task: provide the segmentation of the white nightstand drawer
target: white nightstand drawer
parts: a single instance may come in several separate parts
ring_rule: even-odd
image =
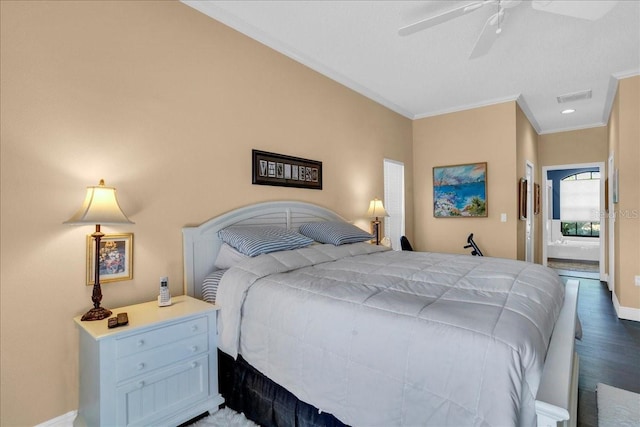
[[[117,340],[117,357],[119,358],[142,352],[173,342],[177,339],[204,333],[208,331],[207,324],[207,317],[202,317],[152,330]]]
[[[177,364],[147,376],[121,385],[116,391],[117,399],[118,426],[161,426],[165,424],[158,420],[171,415],[182,407],[207,398],[208,394],[208,357],[206,355],[191,361]]]
[[[117,360],[117,381],[127,380],[138,375],[142,375],[153,370],[208,351],[208,337],[205,333],[162,346],[146,352],[137,353]]]

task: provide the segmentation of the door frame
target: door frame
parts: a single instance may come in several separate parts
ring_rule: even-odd
[[[593,162],[591,163],[569,164],[546,166],[542,167],[542,178],[543,182],[547,182],[547,173],[551,171],[568,169],[591,168],[597,167],[600,173],[600,211],[601,215],[599,241],[600,245],[599,256],[599,280],[604,281],[608,281],[611,275],[606,272],[611,264],[611,261],[606,266],[605,257],[605,253],[607,230],[608,230],[605,212],[604,208],[605,206],[605,162]],[[543,197],[541,208],[543,212],[542,241],[542,264],[547,266],[547,247],[549,240],[548,224],[549,218],[548,211],[549,209],[547,197]],[[609,199],[611,196],[611,192],[609,192]],[[611,179],[608,184],[611,185]]]
[[[614,213],[613,198],[614,172],[615,170],[614,157],[612,153],[608,159],[607,167],[608,189],[607,187],[608,195],[608,212],[602,211],[606,213],[608,230],[608,258],[607,262],[608,270],[608,277],[606,277],[608,288],[614,296],[615,286],[615,232],[614,234],[616,217]]]
[[[525,231],[525,261],[534,263],[535,258],[535,235],[533,215],[534,210],[533,207],[533,184],[535,181],[535,167],[533,163],[526,159],[525,166],[525,176],[527,183],[526,197],[527,201]]]

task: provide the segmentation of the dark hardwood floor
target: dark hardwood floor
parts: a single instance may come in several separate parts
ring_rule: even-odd
[[[579,277],[580,283],[578,302],[578,313],[583,329],[583,339],[575,341],[580,360],[578,416],[578,427],[597,427],[596,384],[602,383],[634,392],[640,393],[640,322],[617,319],[611,296],[606,283],[591,279]],[[562,271],[563,278],[568,274],[580,276],[580,273]]]

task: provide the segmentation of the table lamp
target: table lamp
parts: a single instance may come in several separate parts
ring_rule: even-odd
[[[380,245],[380,217],[387,217],[389,216],[385,209],[381,200],[374,198],[370,203],[367,214],[367,216],[375,219],[371,222],[373,231],[375,238],[376,245]]]
[[[95,224],[95,232],[91,235],[95,242],[95,247],[94,270],[95,277],[92,296],[93,308],[83,315],[81,319],[83,321],[101,320],[108,317],[113,313],[109,310],[100,306],[102,295],[100,283],[100,244],[101,238],[105,235],[100,230],[101,224],[109,225],[116,224],[133,223],[122,211],[118,203],[116,195],[116,189],[112,187],[105,187],[104,180],[100,180],[99,185],[87,187],[87,191],[85,199],[80,209],[68,220],[63,223],[74,225]]]

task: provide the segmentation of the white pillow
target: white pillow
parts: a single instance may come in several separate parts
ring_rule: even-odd
[[[214,264],[216,268],[221,270],[228,269],[234,266],[244,260],[250,258],[250,257],[241,253],[226,243],[222,243],[220,250]]]

